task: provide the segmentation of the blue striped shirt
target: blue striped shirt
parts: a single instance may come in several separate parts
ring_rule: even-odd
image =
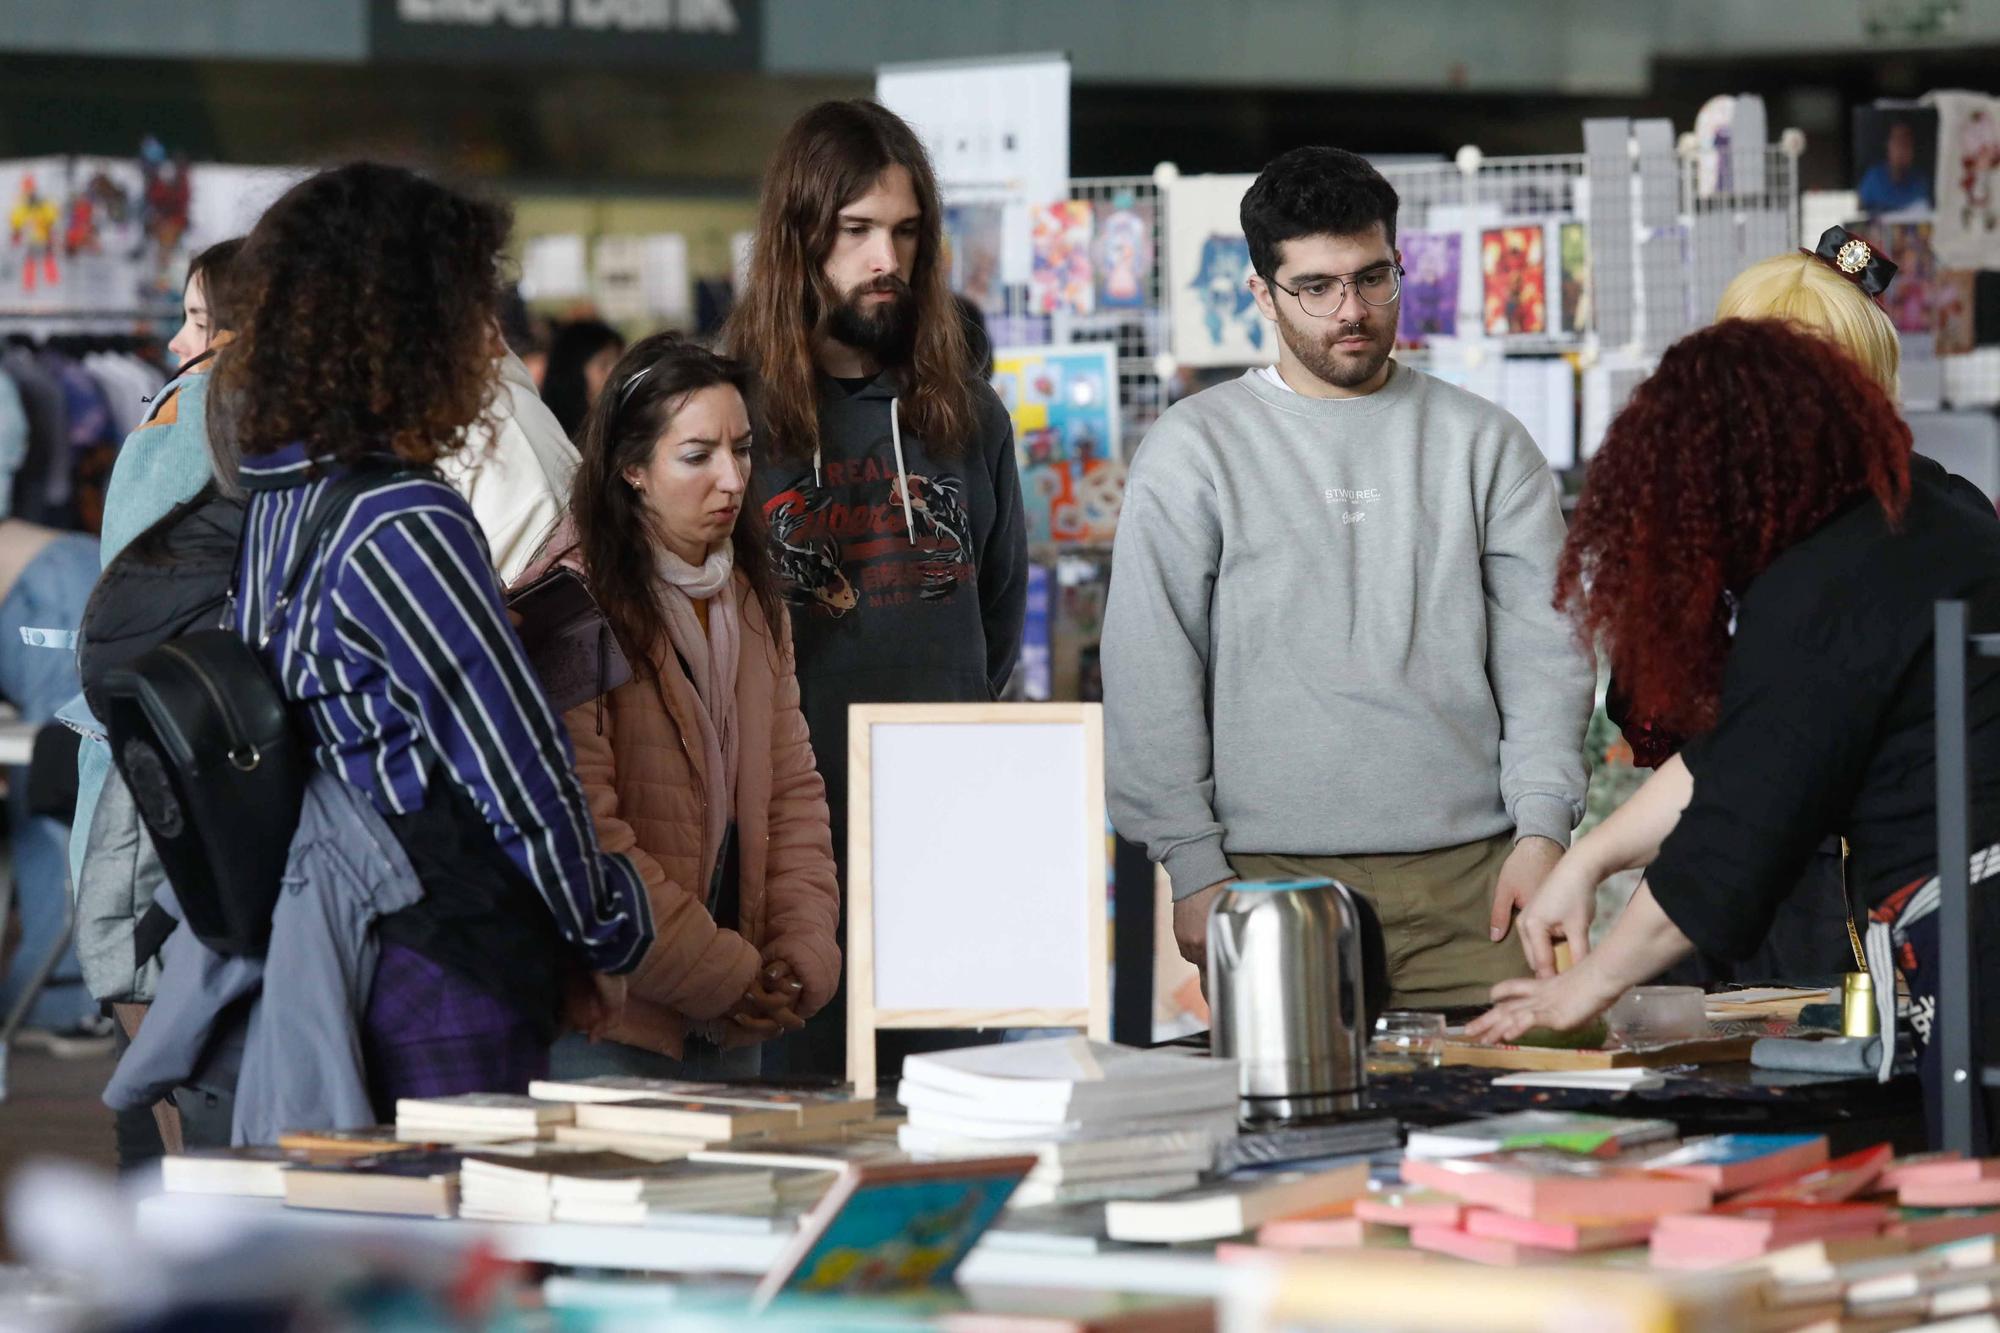
[[[601,853],[575,772],[571,742],[539,685],[508,619],[483,537],[467,503],[443,482],[414,476],[367,491],[326,530],[262,659],[312,723],[315,760],[366,793],[384,815],[408,814],[425,806],[427,773],[435,768],[461,787],[488,821],[500,848],[541,892],[561,932],[600,972],[625,972],[637,964],[654,937],[650,903],[637,873],[625,857]],[[256,645],[309,510],[339,470],[313,475],[302,445],[292,445],[242,462],[241,479],[250,493],[244,549],[237,571],[236,628]]]

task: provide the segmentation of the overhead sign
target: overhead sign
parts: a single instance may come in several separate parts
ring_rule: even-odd
[[[370,0],[370,50],[375,59],[483,64],[504,63],[694,69],[755,69],[760,62],[760,0]]]

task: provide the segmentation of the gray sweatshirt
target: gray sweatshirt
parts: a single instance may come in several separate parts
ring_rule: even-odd
[[[1382,391],[1357,399],[1304,398],[1254,372],[1175,404],[1149,432],[1132,468],[1118,532],[1102,646],[1110,805],[1117,829],[1167,865],[1177,899],[1232,876],[1224,852],[1352,855],[1437,850],[1513,830],[1565,842],[1581,815],[1587,776],[1580,751],[1593,700],[1594,666],[1551,600],[1564,526],[1556,487],[1539,449],[1512,415],[1484,399],[1398,364]]]

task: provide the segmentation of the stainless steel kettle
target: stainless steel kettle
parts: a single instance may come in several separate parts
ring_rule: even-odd
[[[1365,1052],[1370,1022],[1366,971],[1367,937],[1372,930],[1379,955],[1379,927],[1367,900],[1332,879],[1236,882],[1223,890],[1212,907],[1206,931],[1212,1054],[1240,1061],[1242,1118],[1249,1122],[1285,1122],[1357,1109],[1366,1078]]]

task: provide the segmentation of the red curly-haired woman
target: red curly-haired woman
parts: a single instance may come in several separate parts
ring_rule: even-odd
[[[1851,843],[1850,892],[1869,910],[1872,956],[1892,955],[1918,1000],[1914,1028],[1927,1044],[1937,958],[1935,895],[1920,892],[1936,873],[1932,625],[1935,600],[1966,598],[1976,625],[2000,617],[2000,527],[1955,499],[1940,470],[1911,467],[1911,433],[1880,386],[1829,341],[1774,321],[1727,320],[1678,342],[1616,420],[1592,467],[1559,565],[1557,601],[1605,651],[1639,712],[1692,739],[1626,805],[1570,850],[1519,921],[1536,978],[1497,985],[1494,1008],[1472,1027],[1477,1039],[1510,1040],[1532,1027],[1575,1028],[1694,948],[1732,958],[1753,949],[1814,846],[1838,833]],[[1971,667],[1974,847],[2000,839],[2000,665]],[[1596,951],[1587,945],[1596,887],[1614,871],[1646,866],[1647,879]],[[1978,894],[1983,942],[1977,966],[2000,996],[2000,894]],[[1985,1049],[2000,1053],[1999,1003],[1981,1017]],[[1558,977],[1552,959],[1556,940],[1567,940],[1581,961]],[[1920,1064],[1934,1092],[1936,1053],[1927,1046]]]

